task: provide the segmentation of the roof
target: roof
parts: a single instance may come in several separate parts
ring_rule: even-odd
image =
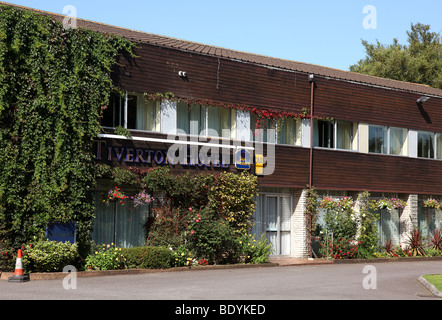
[[[363,84],[411,92],[419,94],[442,97],[442,90],[425,85],[406,82],[372,76],[311,64],[288,60],[223,48],[174,38],[110,25],[88,20],[77,18],[77,27],[91,30],[102,33],[117,35],[136,42],[188,52],[221,58],[238,60],[243,62],[256,64],[269,67],[310,74]],[[54,19],[61,22],[66,17],[63,15],[7,3],[0,1],[0,5],[7,5],[29,10],[49,16]]]

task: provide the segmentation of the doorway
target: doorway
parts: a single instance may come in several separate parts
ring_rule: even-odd
[[[255,216],[255,225],[253,231],[258,239],[264,234],[271,245],[272,250],[271,254],[275,256],[280,255],[291,255],[291,222],[293,198],[291,195],[281,194],[259,194],[257,201]]]

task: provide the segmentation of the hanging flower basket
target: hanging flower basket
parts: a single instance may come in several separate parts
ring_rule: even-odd
[[[433,199],[429,199],[425,201],[424,202],[424,207],[428,208],[441,209],[442,204],[437,201],[438,200]]]
[[[407,202],[397,198],[391,198],[389,199],[385,198],[383,199],[377,200],[375,204],[378,209],[386,209],[390,211],[396,209],[403,209],[406,207],[407,203]]]
[[[120,188],[116,187],[114,189],[110,189],[108,192],[108,201],[113,202],[117,202],[117,201],[122,205],[126,204],[125,203],[125,201],[128,197],[121,192]]]
[[[134,201],[133,202],[134,207],[136,207],[150,204],[153,200],[154,202],[154,198],[144,190],[130,198]]]

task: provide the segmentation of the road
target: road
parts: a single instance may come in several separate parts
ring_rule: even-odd
[[[420,261],[411,262],[375,263],[369,267],[365,264],[342,264],[254,268],[152,273],[136,275],[124,275],[88,278],[77,277],[76,289],[64,289],[62,280],[42,280],[23,283],[14,283],[0,280],[0,300],[155,300],[303,300],[438,300],[418,280],[419,276],[425,274],[442,273],[442,261]],[[71,285],[76,282],[64,282]]]

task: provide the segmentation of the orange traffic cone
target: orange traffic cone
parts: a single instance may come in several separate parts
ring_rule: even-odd
[[[9,277],[9,281],[12,282],[23,282],[28,281],[30,280],[29,275],[30,274],[25,274],[23,273],[22,256],[22,252],[20,248],[18,251],[16,262],[16,265],[14,275],[11,277]]]

